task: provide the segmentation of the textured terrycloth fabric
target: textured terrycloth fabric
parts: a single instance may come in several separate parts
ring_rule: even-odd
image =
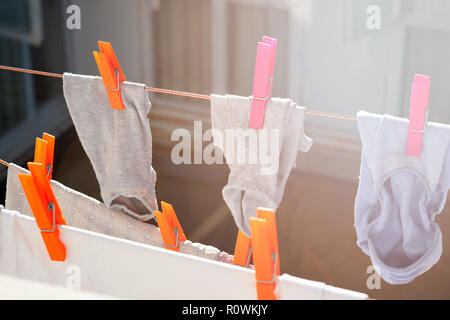
[[[69,188],[56,181],[52,180],[51,184],[54,192],[68,225],[70,226],[142,243],[160,247],[164,247],[160,233],[158,228],[151,224],[139,221],[127,215],[120,210],[106,207],[106,205],[96,200]],[[25,196],[18,177],[18,173],[28,173],[28,171],[12,163],[8,167],[6,200],[5,207],[10,210],[14,210],[33,217],[33,214]],[[205,258],[228,263],[232,263],[232,256],[214,247],[189,241],[185,241],[180,244],[180,252],[194,255]]]
[[[286,182],[291,171],[296,164],[297,151],[307,152],[312,145],[312,141],[304,133],[305,108],[296,105],[290,99],[273,98],[269,100],[266,107],[264,125],[262,130],[249,129],[248,125],[251,102],[251,97],[211,95],[211,114],[214,144],[223,152],[230,169],[228,182],[223,191],[223,196],[232,214],[237,225],[244,234],[250,236],[249,218],[256,216],[256,207],[277,208],[282,199]]]
[[[376,271],[390,284],[402,284],[410,282],[433,266],[439,260],[442,250],[442,238],[441,231],[435,220],[436,215],[440,213],[444,207],[450,183],[450,126],[436,123],[428,123],[423,138],[421,156],[415,157],[406,155],[406,149],[408,130],[408,120],[386,115],[382,116],[360,111],[357,116],[360,133],[363,146],[361,164],[360,181],[355,206],[355,223],[358,239],[358,245],[371,259]]]
[[[153,211],[158,209],[155,192],[156,174],[152,167],[152,138],[150,130],[149,120],[147,116],[151,106],[144,84],[125,82],[121,84],[122,97],[124,104],[124,110],[116,110],[111,108],[102,79],[98,77],[79,75],[64,73],[63,80],[64,94],[70,114],[82,145],[93,166],[100,187],[102,199],[108,207],[118,208],[135,218],[145,221],[153,218]]]

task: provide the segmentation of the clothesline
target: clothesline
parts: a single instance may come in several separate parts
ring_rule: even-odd
[[[146,86],[145,89],[152,92],[171,95],[187,97],[196,99],[209,100],[211,99],[209,95],[174,90],[151,87]],[[24,73],[39,75],[57,78],[63,78],[62,74],[48,72],[28,69],[8,66],[0,65],[0,69],[5,70]],[[356,121],[356,117],[352,116],[324,112],[311,110],[305,110],[305,113],[313,115],[339,119]],[[8,167],[8,163],[5,161],[0,159],[0,164]]]
[[[151,87],[146,86],[146,90],[157,93],[188,97],[196,99],[209,100],[211,99],[209,95],[181,91]],[[18,72],[33,74],[52,77],[59,78],[63,78],[62,74],[33,70],[8,66],[0,65],[0,69]],[[346,115],[331,113],[309,110],[305,110],[305,113],[313,115],[321,116],[339,119],[350,120],[356,121],[356,117]]]

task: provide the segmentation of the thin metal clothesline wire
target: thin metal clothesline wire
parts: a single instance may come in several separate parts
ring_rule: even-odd
[[[166,89],[145,86],[145,90],[153,92],[163,94],[167,94],[171,95],[187,97],[196,99],[209,100],[211,99],[209,95],[188,92]],[[51,77],[59,78],[63,78],[62,74],[48,72],[28,69],[8,66],[0,65],[0,69],[5,70],[24,73],[33,74]],[[320,116],[338,119],[349,120],[356,121],[356,117],[346,115],[329,113],[317,111],[309,110],[305,110],[305,113]],[[0,164],[8,166],[7,162],[0,159]]]

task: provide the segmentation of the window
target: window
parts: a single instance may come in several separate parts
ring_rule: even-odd
[[[70,121],[65,105],[60,80],[52,78],[2,70],[0,70],[0,157],[8,161],[16,161],[34,145],[35,137],[40,136],[44,130],[55,135],[68,128]],[[64,1],[53,0],[39,1],[17,0],[15,1],[3,1],[0,5],[0,64],[10,66],[61,73],[67,69],[65,42],[65,28],[63,10]]]

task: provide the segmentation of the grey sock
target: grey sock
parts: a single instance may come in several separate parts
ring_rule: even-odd
[[[303,107],[299,107],[289,99],[272,98],[266,105],[264,126],[262,130],[248,129],[248,122],[251,103],[251,98],[228,95],[227,96],[211,95],[211,112],[214,144],[221,149],[224,154],[230,169],[228,184],[223,189],[223,196],[238,226],[245,235],[250,236],[249,218],[256,216],[256,207],[267,207],[275,210],[281,201],[288,176],[295,165],[298,151],[307,152],[313,143],[304,133],[303,123],[305,114]],[[266,144],[259,137],[252,141],[248,136],[263,134],[265,129],[267,136]],[[262,153],[268,156],[269,162],[265,164],[260,155],[263,147],[267,148]],[[227,137],[227,132],[232,134],[236,143],[232,145]],[[245,160],[238,160],[236,155],[241,148]],[[238,146],[238,139],[245,145],[243,149]],[[260,157],[255,161],[251,157]]]
[[[63,80],[64,94],[70,114],[83,147],[91,162],[100,186],[102,199],[108,207],[117,208],[142,221],[148,220],[153,217],[153,210],[158,209],[155,191],[156,174],[152,167],[152,139],[147,115],[151,107],[144,84],[122,82],[122,98],[125,106],[124,110],[116,110],[111,108],[102,79],[98,77],[79,75],[64,73]]]

